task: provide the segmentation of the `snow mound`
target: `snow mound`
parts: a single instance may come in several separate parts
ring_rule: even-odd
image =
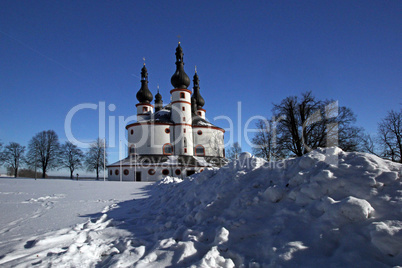
[[[30,249],[46,243],[53,245],[39,254],[35,261],[41,265],[60,264],[68,259],[70,266],[128,267],[161,267],[165,266],[184,267],[325,267],[329,265],[335,267],[388,267],[402,264],[402,188],[401,175],[402,165],[389,162],[365,153],[347,153],[335,147],[315,150],[304,156],[279,162],[266,162],[247,153],[240,155],[240,159],[219,169],[209,168],[184,180],[168,178],[148,188],[149,198],[122,202],[110,208],[97,220],[78,226],[72,230],[37,238]],[[0,262],[13,265],[32,262],[27,257]],[[58,245],[54,241],[58,239],[66,242]]]

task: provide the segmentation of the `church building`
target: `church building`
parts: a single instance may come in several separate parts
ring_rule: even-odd
[[[150,104],[154,98],[148,87],[148,72],[144,62],[141,72],[141,87],[136,96],[138,101],[137,107],[137,122],[126,125],[128,133],[128,157],[108,166],[108,179],[115,181],[155,181],[160,180],[167,176],[172,176],[184,178],[198,172],[202,172],[205,168],[222,166],[226,163],[224,145],[224,130],[208,122],[205,117],[206,111],[203,107],[205,102],[200,93],[199,78],[196,70],[193,79],[193,91],[189,90],[190,79],[184,71],[183,52],[179,42],[176,52],[176,70],[171,79],[173,88],[170,92],[170,103],[164,106],[159,89],[155,97],[154,105]]]

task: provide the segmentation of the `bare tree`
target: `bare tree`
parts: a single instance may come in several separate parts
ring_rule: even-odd
[[[242,151],[242,149],[239,143],[237,142],[235,142],[235,143],[231,145],[229,149],[227,151],[227,158],[233,161],[233,160],[237,160]]]
[[[99,138],[95,141],[95,142],[91,144],[89,149],[87,153],[86,154],[85,165],[87,166],[87,170],[90,171],[95,171],[96,173],[96,178],[98,181],[99,177],[99,173],[102,168],[103,168],[104,164],[107,164],[107,153],[105,150],[106,146],[105,141]],[[105,162],[104,159],[104,154],[105,156]]]
[[[402,153],[402,110],[398,112],[391,110],[385,118],[379,123],[378,128],[378,136],[379,142],[383,149],[383,157],[392,160],[392,161],[402,163],[402,157],[401,159]]]
[[[382,152],[379,150],[378,145],[378,138],[369,134],[364,134],[362,135],[361,150],[360,148],[361,151],[369,153],[375,155],[379,157],[383,157]]]
[[[284,150],[296,156],[301,156],[316,148],[321,147],[339,146],[342,150],[349,151],[357,150],[360,141],[361,129],[353,125],[356,119],[353,113],[349,108],[343,107],[338,107],[337,102],[330,100],[319,101],[315,99],[311,92],[303,93],[300,99],[296,96],[287,97],[280,104],[274,105],[273,112],[274,116],[278,118],[282,116],[282,120],[278,121],[277,127],[278,143],[283,146]]]
[[[25,160],[24,154],[25,150],[25,146],[21,146],[20,144],[14,142],[10,142],[5,148],[3,155],[6,166],[11,170],[14,177],[17,177],[19,168],[23,163]]]
[[[27,161],[30,166],[34,166],[39,165],[42,169],[42,177],[45,178],[47,171],[57,167],[58,161],[59,147],[60,147],[57,134],[52,130],[47,130],[36,134],[30,141],[28,147]]]
[[[82,160],[84,156],[83,152],[75,145],[68,141],[67,141],[60,147],[60,151],[59,162],[61,168],[68,168],[70,172],[70,178],[73,179],[74,170],[78,169],[82,167]]]
[[[211,132],[210,138],[208,141],[209,148],[210,148],[214,155],[217,155],[221,157],[224,157],[224,144],[223,133],[219,131],[220,132]]]
[[[258,131],[252,140],[253,144],[253,149],[252,147],[253,152],[256,156],[261,157],[268,161],[273,161],[278,160],[284,158],[283,150],[281,145],[277,143],[276,138],[275,120],[271,121],[265,120],[259,120],[256,124]]]
[[[0,166],[4,164],[4,155],[3,148],[3,144],[4,143],[0,142]]]

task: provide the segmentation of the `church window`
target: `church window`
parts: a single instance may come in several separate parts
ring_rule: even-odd
[[[185,98],[185,93],[180,93],[180,98]]]
[[[148,107],[143,107],[143,112],[147,112],[148,111]]]
[[[115,171],[115,175],[119,175],[119,170],[117,168]]]
[[[132,128],[131,133],[132,136],[134,132]]]
[[[187,148],[184,148],[184,153],[187,153]]]
[[[154,169],[149,169],[148,172],[149,175],[154,175],[156,173]]]
[[[200,156],[205,156],[205,150],[203,146],[201,145],[197,145],[195,149],[195,155]]]
[[[169,170],[168,169],[164,169],[162,172],[162,174],[166,176],[167,175],[169,175]]]
[[[185,127],[183,131],[184,131],[185,134],[186,132],[186,128]]]
[[[177,169],[176,168],[175,173],[178,177],[181,173],[181,170],[180,169]]]
[[[185,111],[185,107],[182,107],[182,111]]]
[[[124,170],[124,174],[125,176],[129,175],[129,170],[127,169]]]
[[[183,117],[183,121],[186,121],[185,117]]]
[[[172,155],[173,151],[173,148],[171,144],[167,143],[163,145],[163,154],[166,155]]]
[[[170,129],[168,128],[166,128],[165,131],[165,133],[169,134],[170,133]]]
[[[198,130],[197,133],[198,135],[202,135],[202,131],[200,130]]]
[[[135,149],[134,146],[130,146],[130,154],[134,154],[135,153]]]
[[[111,175],[113,175],[113,171],[111,169],[109,173]]]
[[[198,116],[201,116],[203,114],[201,112],[197,112]]]

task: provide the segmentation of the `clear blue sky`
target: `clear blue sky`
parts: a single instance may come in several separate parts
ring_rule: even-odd
[[[213,121],[214,117],[223,115],[232,118],[237,129],[237,102],[242,102],[242,126],[249,117],[257,115],[271,116],[272,103],[279,103],[283,98],[311,90],[318,99],[328,98],[338,100],[340,105],[350,107],[357,116],[357,125],[365,128],[367,132],[375,132],[377,123],[391,109],[400,109],[402,101],[401,79],[402,1],[163,1],[11,1],[1,0],[0,6],[0,140],[4,143],[14,141],[26,146],[32,136],[43,130],[54,129],[63,143],[66,139],[64,121],[69,110],[78,104],[106,102],[106,106],[116,104],[116,111],[107,111],[106,118],[135,115],[136,93],[140,87],[139,75],[144,56],[149,71],[150,89],[155,96],[158,83],[164,101],[169,103],[170,79],[175,70],[175,50],[179,34],[184,53],[185,70],[191,78],[196,64],[200,80],[201,93],[206,101],[205,108],[210,121],[226,129],[229,125],[222,120]],[[87,109],[77,113],[73,119],[72,132],[81,141],[95,140],[98,136],[98,111]],[[110,148],[109,162],[118,161],[118,148]],[[250,150],[242,137],[243,149]],[[238,133],[234,132],[234,140],[238,140]]]

